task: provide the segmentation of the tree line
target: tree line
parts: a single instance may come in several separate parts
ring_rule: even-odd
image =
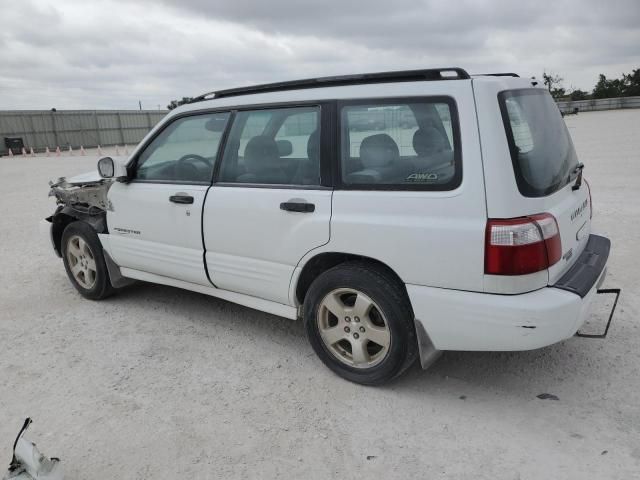
[[[572,88],[565,89],[563,85],[563,78],[558,75],[551,72],[547,73],[546,70],[543,74],[543,80],[552,96],[557,99],[583,100],[590,99],[610,98],[634,96],[640,96],[640,68],[634,70],[629,74],[622,73],[621,78],[609,79],[603,74],[599,74],[599,79],[591,92]]]

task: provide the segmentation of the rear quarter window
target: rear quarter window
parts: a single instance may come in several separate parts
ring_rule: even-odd
[[[450,97],[427,97],[407,99],[382,99],[339,102],[339,118],[341,135],[340,182],[343,188],[360,189],[423,190],[452,190],[461,183],[461,157],[458,118],[455,102]]]
[[[522,195],[528,197],[540,197],[549,195],[561,189],[570,182],[578,161],[572,141],[556,103],[546,89],[532,89],[510,90],[499,93],[498,98],[517,184]]]

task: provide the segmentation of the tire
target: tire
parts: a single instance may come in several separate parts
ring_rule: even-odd
[[[326,366],[340,376],[350,381],[366,385],[379,385],[398,377],[412,365],[418,356],[417,340],[412,309],[403,285],[384,268],[365,262],[347,262],[330,269],[318,276],[310,287],[305,298],[303,315],[306,332],[313,349]]]
[[[97,235],[93,228],[83,221],[76,221],[69,224],[62,233],[61,247],[64,266],[71,283],[84,298],[95,300],[101,300],[111,295],[115,291],[110,282],[101,244]]]

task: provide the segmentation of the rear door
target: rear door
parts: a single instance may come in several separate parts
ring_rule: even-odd
[[[510,151],[516,182],[521,195],[525,198],[528,206],[527,214],[546,212],[551,213],[558,223],[562,247],[562,259],[549,269],[549,283],[554,284],[575,260],[586,244],[591,230],[591,224],[588,186],[581,180],[580,165],[568,130],[554,100],[545,89],[529,88],[501,92],[498,97]]]
[[[290,304],[289,291],[290,282],[295,266],[307,252],[328,242],[331,211],[332,190],[328,185],[328,177],[321,167],[321,145],[329,140],[329,130],[322,125],[321,117],[331,105],[305,105],[293,107],[245,110],[236,112],[214,183],[207,197],[203,217],[203,233],[206,251],[206,262],[211,281],[219,288],[258,297],[285,304]]]
[[[473,80],[479,127],[481,134],[488,217],[496,219],[517,218],[546,212],[554,216],[558,224],[562,250],[561,259],[547,270],[519,277],[485,278],[485,290],[506,293],[520,293],[555,283],[574,262],[585,247],[591,228],[588,184],[583,181],[579,188],[574,189],[579,171],[579,163],[568,131],[556,103],[545,88],[536,87],[536,82],[528,79],[479,77]]]

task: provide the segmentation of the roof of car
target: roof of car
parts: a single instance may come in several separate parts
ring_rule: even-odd
[[[367,84],[421,81],[464,80],[470,79],[470,75],[463,69],[458,67],[447,67],[427,69],[353,74],[349,75],[312,78],[233,88],[209,92],[194,98],[191,103],[214,98],[222,98],[234,96],[290,90]]]
[[[472,76],[500,82],[506,81],[508,77],[519,77],[514,73],[493,73],[478,75],[471,75],[465,70],[459,67],[445,67],[416,70],[391,71],[311,78],[218,90],[206,93],[194,98],[188,103],[174,110],[173,114],[188,111],[200,110],[204,108],[223,107],[235,105],[277,103],[285,101],[300,101],[304,99],[312,100],[342,96],[338,92],[345,94],[360,86],[373,85],[376,89],[376,93],[381,93],[386,90],[394,89],[393,85],[403,83],[403,91],[408,93],[424,82],[434,82],[441,85],[445,82],[467,80],[471,80]],[[368,89],[358,89],[358,93],[364,93]]]

